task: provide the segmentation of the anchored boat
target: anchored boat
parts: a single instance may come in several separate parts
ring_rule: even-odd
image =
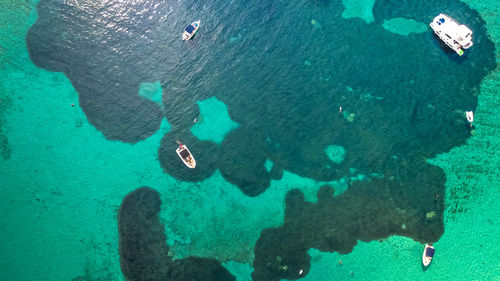
[[[463,54],[463,49],[468,49],[473,45],[472,38],[472,31],[466,26],[460,24],[449,16],[444,14],[440,14],[434,18],[434,20],[429,24],[436,34],[442,41],[459,55],[462,56]]]
[[[186,27],[184,33],[183,31],[182,39],[184,40],[188,40],[192,38],[199,28],[200,26],[200,20],[199,20],[192,23]]]
[[[474,119],[473,111],[466,111],[466,116],[467,120],[471,123],[475,120]]]
[[[176,150],[176,152],[186,166],[193,169],[196,167],[196,162],[194,158],[187,147],[178,141],[176,142],[180,145],[179,146]]]
[[[426,244],[424,250],[422,260],[424,267],[427,267],[431,262],[434,255],[435,250],[433,246],[428,244]]]

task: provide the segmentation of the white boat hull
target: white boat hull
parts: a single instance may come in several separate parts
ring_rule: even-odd
[[[183,40],[190,40],[195,34],[198,30],[200,26],[200,20],[197,20],[189,25],[194,27],[194,30],[190,32],[184,31],[182,37]]]
[[[188,168],[194,169],[196,166],[196,161],[190,152],[188,148],[184,145],[180,145],[176,150],[176,152],[181,160]],[[185,154],[183,158],[183,156],[187,151],[187,157]]]
[[[473,112],[471,111],[466,111],[466,117],[469,122],[472,123],[474,120]]]
[[[430,257],[426,255],[428,247],[429,248],[435,249],[434,248],[432,245],[426,244],[424,249],[422,258],[422,262],[425,268],[426,267],[431,263],[433,257]]]

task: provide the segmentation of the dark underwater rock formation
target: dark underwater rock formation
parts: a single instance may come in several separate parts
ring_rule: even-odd
[[[12,104],[12,103],[11,99],[6,96],[0,95],[0,155],[1,153],[3,159],[6,160],[10,159],[11,154],[11,150],[5,130],[4,125],[5,120],[4,115],[7,110]],[[6,91],[1,85],[0,88],[0,92],[6,92]]]
[[[169,248],[167,244],[164,225],[160,221],[158,215],[161,209],[161,202],[159,193],[155,190],[148,187],[141,187],[128,194],[123,200],[118,213],[119,248],[121,268],[126,280],[133,281],[211,281],[236,280],[217,260],[205,258],[191,257],[175,260],[168,256]]]
[[[358,240],[369,241],[385,238],[391,235],[402,235],[423,243],[437,241],[444,231],[443,216],[444,178],[442,170],[430,165],[418,165],[399,163],[393,158],[394,165],[405,166],[400,172],[392,173],[388,169],[386,178],[353,182],[347,191],[333,198],[334,189],[326,185],[318,191],[318,203],[304,202],[304,195],[298,190],[291,190],[286,197],[286,208],[284,224],[277,228],[265,229],[256,243],[253,280],[258,281],[267,281],[299,278],[299,270],[304,270],[301,277],[308,273],[310,266],[310,258],[307,252],[311,247],[326,252],[338,252],[344,255],[352,251]],[[434,216],[430,221],[427,214],[434,211]],[[419,173],[424,168],[426,173]]]

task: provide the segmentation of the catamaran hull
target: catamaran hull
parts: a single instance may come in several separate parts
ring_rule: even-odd
[[[436,35],[449,47],[453,50],[459,55],[462,56],[464,52],[463,49],[468,49],[473,45],[472,38],[472,32],[467,26],[460,24],[452,18],[444,14],[440,14],[434,18],[434,19],[429,25],[433,30]]]

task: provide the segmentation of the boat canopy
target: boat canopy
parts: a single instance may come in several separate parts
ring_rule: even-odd
[[[184,158],[188,158],[190,156],[189,152],[185,149],[184,149],[180,151],[181,156]]]
[[[428,249],[427,247],[426,256],[430,257],[434,257],[433,256],[435,252],[435,249],[429,247]]]
[[[194,31],[195,27],[192,25],[188,25],[190,26],[187,26],[185,30],[186,32],[191,33]]]

